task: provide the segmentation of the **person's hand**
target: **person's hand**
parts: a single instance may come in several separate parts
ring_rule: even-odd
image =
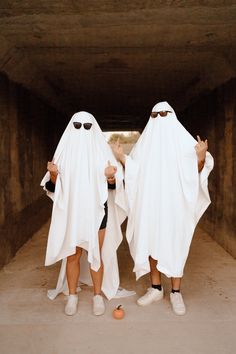
[[[207,140],[203,141],[204,140],[201,140],[200,136],[197,136],[198,143],[196,144],[195,149],[197,156],[199,162],[203,162],[205,161],[206,153],[208,149],[208,144]]]
[[[203,141],[201,140],[200,136],[197,136],[198,143],[196,144],[195,149],[197,155],[198,161],[198,170],[199,174],[201,172],[203,168],[205,163],[206,153],[208,148],[208,144],[207,140]]]
[[[117,160],[121,162],[124,166],[125,164],[125,156],[122,145],[120,143],[119,137],[116,142],[113,144],[112,145],[112,150]]]
[[[50,173],[54,174],[58,174],[58,169],[56,164],[54,164],[54,161],[48,161],[47,165],[47,169]]]
[[[47,169],[50,173],[50,178],[53,183],[56,183],[56,181],[58,173],[58,169],[56,164],[54,164],[54,161],[48,161],[47,165]]]
[[[108,161],[108,165],[105,169],[105,172],[104,172],[107,179],[113,179],[115,175],[116,171],[117,173],[117,168],[116,166],[112,166],[110,162],[111,161]]]

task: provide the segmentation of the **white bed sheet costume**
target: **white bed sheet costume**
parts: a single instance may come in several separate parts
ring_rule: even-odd
[[[213,167],[213,159],[209,152],[206,153],[205,165],[199,174],[198,169],[198,162],[195,147],[197,142],[179,122],[173,109],[167,102],[160,102],[153,108],[152,112],[170,111],[166,117],[150,118],[142,134],[125,162],[125,186],[129,207],[129,212],[127,230],[127,239],[130,247],[130,251],[134,261],[134,270],[137,279],[150,271],[149,256],[158,261],[157,269],[168,277],[182,277],[194,230],[200,218],[210,203],[208,188],[208,176]]]
[[[55,187],[55,193],[46,192],[53,201],[52,214],[47,246],[45,265],[50,265],[62,260],[61,268],[56,288],[48,291],[48,298],[53,299],[61,292],[67,292],[66,267],[66,257],[75,253],[77,246],[84,249],[80,264],[80,282],[87,284],[92,284],[89,272],[89,263],[95,272],[101,267],[98,237],[98,231],[104,216],[104,203],[108,201],[108,218],[104,243],[102,249],[102,258],[104,266],[104,272],[102,290],[109,300],[116,295],[119,285],[119,273],[117,259],[117,250],[122,240],[122,234],[120,226],[127,214],[126,200],[123,183],[123,173],[121,165],[117,162],[98,124],[93,116],[86,112],[79,112],[73,115],[60,140],[54,155],[53,161],[58,167],[58,174]],[[109,160],[112,166],[117,166],[116,181],[116,190],[109,190],[104,172]],[[86,130],[82,126],[79,130],[74,128],[73,122],[92,123],[91,130]],[[46,190],[45,183],[51,179],[48,171],[41,182],[41,186]]]

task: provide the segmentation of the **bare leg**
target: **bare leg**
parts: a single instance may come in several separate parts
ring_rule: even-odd
[[[69,292],[70,295],[75,295],[78,284],[79,275],[80,271],[80,263],[79,263],[82,252],[82,248],[76,247],[76,253],[73,255],[67,257],[66,275],[67,277]]]
[[[94,287],[94,295],[99,295],[101,294],[101,290],[103,277],[103,271],[104,269],[103,264],[101,259],[101,265],[101,266],[97,272],[93,271],[95,270],[90,269],[92,279]],[[99,229],[98,236],[99,240],[100,258],[101,258],[101,250],[103,245],[105,234],[106,229],[101,229],[100,231]]]
[[[151,270],[150,274],[151,282],[153,285],[160,285],[161,283],[161,273],[157,270],[156,265],[157,267],[157,260],[153,259],[150,255],[149,257],[149,261]]]
[[[180,290],[181,278],[171,278],[172,289],[175,290]]]

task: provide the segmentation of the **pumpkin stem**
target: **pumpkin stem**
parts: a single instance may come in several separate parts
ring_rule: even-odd
[[[118,311],[119,310],[121,310],[119,309],[123,306],[121,305],[119,305],[116,307]]]

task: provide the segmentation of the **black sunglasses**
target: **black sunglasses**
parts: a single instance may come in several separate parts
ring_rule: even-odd
[[[82,126],[83,125],[84,129],[89,130],[91,129],[92,125],[92,123],[84,123],[82,124],[81,122],[73,122],[73,124],[76,129],[80,129]]]
[[[169,114],[167,113],[173,113],[170,111],[161,111],[159,112],[151,112],[151,116],[152,118],[156,118],[158,115],[158,113],[161,117],[165,117]]]

